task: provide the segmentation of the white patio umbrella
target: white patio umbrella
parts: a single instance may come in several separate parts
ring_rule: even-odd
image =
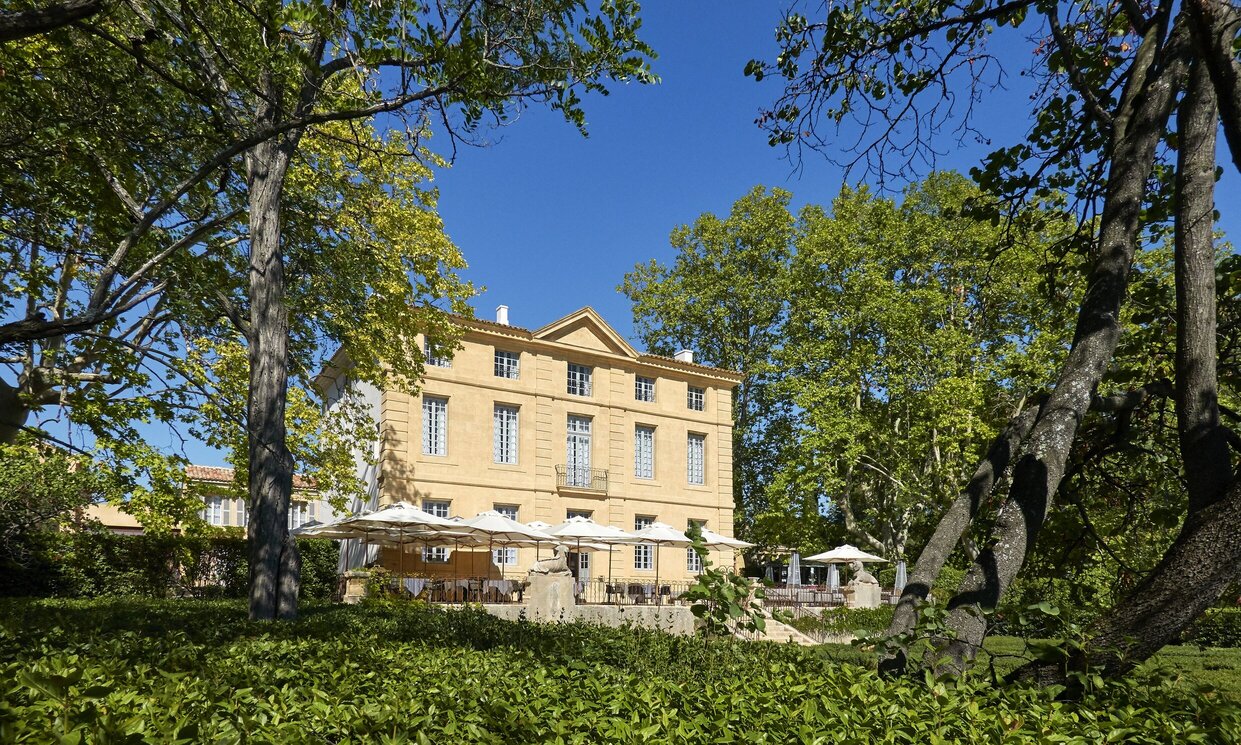
[[[576,542],[579,553],[583,544],[601,544],[605,545],[638,543],[634,535],[613,526],[598,523],[587,517],[575,516],[558,525],[547,528],[545,532],[563,541]],[[609,563],[608,582],[612,581],[612,553],[609,548]]]
[[[786,582],[786,587],[791,586],[801,586],[801,568],[800,555],[798,551],[794,550],[791,554],[787,569]]]
[[[830,593],[835,593],[839,591],[840,583],[839,569],[837,564],[832,563],[829,567],[828,572],[827,585]]]
[[[555,540],[552,536],[543,531],[519,522],[493,510],[478,513],[475,517],[461,521],[457,524],[487,536],[489,547],[488,574],[490,574],[492,555],[491,544],[497,541],[503,546],[511,544],[521,544],[530,545],[538,542]]]
[[[476,531],[457,522],[428,513],[406,502],[397,502],[374,511],[344,519],[338,522],[338,526],[350,526],[365,534],[364,541],[369,539],[369,534],[377,531],[390,533],[396,531],[400,548],[399,559],[399,576],[404,577],[404,547],[406,537],[414,537],[436,535],[466,535]]]
[[[652,543],[656,545],[656,572],[655,583],[656,603],[660,604],[661,600],[659,584],[659,545],[686,546],[692,545],[692,541],[682,532],[677,530],[671,526],[660,522],[654,522],[645,528],[634,533],[635,543]]]
[[[293,535],[308,537],[338,539],[350,539],[358,537],[357,532],[342,524],[346,518],[338,518],[328,522],[311,521],[291,531]]]
[[[540,531],[544,532],[553,527],[551,524],[538,520],[526,523],[527,526]],[[536,543],[536,560],[541,559],[541,543]]]
[[[704,544],[709,548],[725,548],[742,549],[752,547],[756,545],[742,540],[722,535],[704,527],[700,529]]]
[[[852,545],[846,544],[834,549],[807,557],[802,561],[829,564],[842,564],[857,561],[864,563],[887,563],[886,559],[863,551]]]
[[[902,592],[907,583],[907,567],[906,562],[902,559],[897,563],[894,587],[894,593],[898,594]]]

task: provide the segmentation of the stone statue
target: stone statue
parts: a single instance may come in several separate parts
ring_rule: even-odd
[[[553,553],[553,557],[535,562],[529,571],[529,575],[571,575],[567,559],[567,550],[565,546],[561,544],[557,544],[554,548]]]
[[[853,572],[853,578],[850,584],[864,584],[879,585],[878,580],[865,569],[861,561],[855,560],[850,562],[850,567]]]

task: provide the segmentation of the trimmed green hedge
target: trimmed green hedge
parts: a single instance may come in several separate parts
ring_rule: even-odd
[[[0,595],[15,596],[98,597],[135,597],[162,598],[188,594],[210,597],[237,598],[246,596],[248,581],[248,564],[245,538],[239,535],[192,536],[123,535],[102,531],[48,533],[42,536],[35,563],[27,567],[9,567],[0,576]],[[298,539],[302,560],[302,598],[330,598],[337,588],[338,543],[322,539]]]
[[[883,680],[871,669],[826,658],[819,650],[786,645],[671,637],[657,632],[576,625],[550,626],[501,621],[472,609],[445,611],[414,602],[366,607],[308,606],[301,622],[281,624],[248,623],[242,603],[173,601],[9,602],[0,604],[0,742],[148,742],[683,743],[980,742],[1141,743],[1226,742],[1241,729],[1241,708],[1219,697],[1167,681],[1141,679],[1109,685],[1077,703],[1057,702],[1054,688],[994,687],[983,681]]]
[[[1205,647],[1241,647],[1241,607],[1210,608],[1190,628],[1185,635],[1185,641]]]
[[[806,616],[793,619],[792,625],[799,630],[817,637],[872,633],[886,630],[891,623],[894,608],[890,604],[875,608],[833,608],[825,609],[820,616]]]

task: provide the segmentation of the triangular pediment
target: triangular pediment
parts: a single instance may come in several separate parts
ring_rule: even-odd
[[[639,356],[636,350],[618,333],[608,325],[596,311],[589,307],[585,307],[551,323],[534,332],[534,338],[595,351],[621,355],[632,358]]]

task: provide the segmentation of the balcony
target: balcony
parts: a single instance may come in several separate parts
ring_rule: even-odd
[[[557,489],[563,491],[589,492],[593,494],[606,495],[608,491],[608,471],[604,469],[586,468],[562,465],[556,465]]]

